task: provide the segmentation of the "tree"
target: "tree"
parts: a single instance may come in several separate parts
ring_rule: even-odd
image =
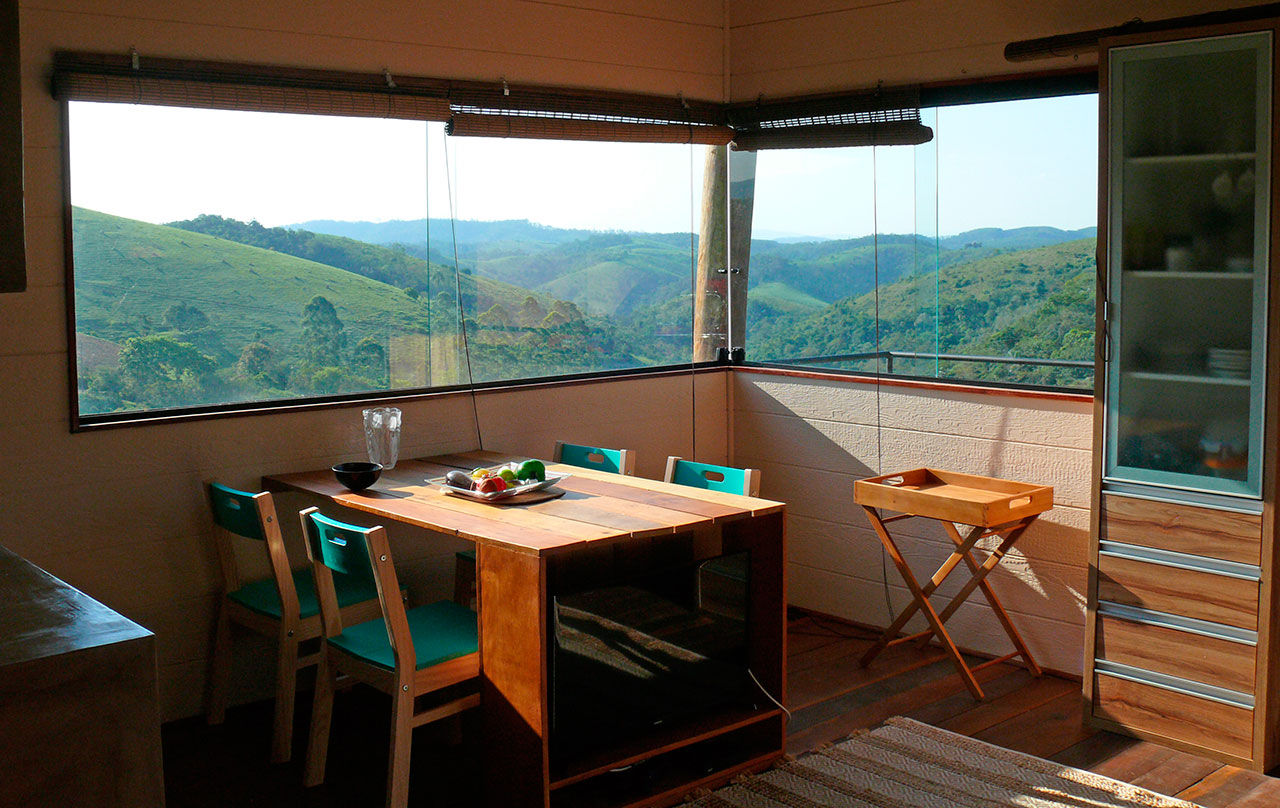
[[[207,315],[199,308],[182,303],[175,303],[167,308],[163,315],[163,321],[166,326],[177,331],[192,331],[207,327],[210,323]]]
[[[326,298],[316,295],[304,308],[301,340],[303,356],[318,366],[339,366],[341,362],[341,353],[345,343],[344,327],[333,305]]]
[[[236,374],[241,376],[250,377],[257,376],[266,372],[273,355],[272,349],[259,336],[255,341],[245,345],[241,352],[236,365]]]
[[[355,347],[353,351],[354,366],[371,379],[381,384],[386,384],[388,369],[386,351],[378,341],[371,337],[364,337]]]
[[[119,355],[121,376],[129,397],[143,405],[158,406],[186,406],[202,402],[213,379],[214,359],[204,355],[190,343],[180,342],[170,337],[158,335],[131,338],[125,341]]]

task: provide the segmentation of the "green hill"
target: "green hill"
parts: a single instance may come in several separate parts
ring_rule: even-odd
[[[876,307],[880,312],[879,346],[886,350],[933,352],[944,353],[1090,360],[1092,356],[1096,243],[1092,238],[1021,251],[1000,253],[940,268],[936,280],[932,273],[908,277],[881,287],[880,292],[847,297],[814,314],[793,314],[753,302],[748,324],[748,358],[764,361],[867,352],[876,350]],[[1023,368],[966,363],[963,368],[943,368],[943,375],[1023,381],[1029,383],[1089,386],[1091,373],[1070,369]],[[895,372],[932,374],[933,362],[915,367],[899,362]]]
[[[303,309],[316,294],[332,300],[352,339],[379,335],[428,332],[426,306],[395,287],[328,265],[203,234],[113,216],[81,208],[73,208],[77,332],[118,343],[127,338],[166,330],[165,313],[176,304],[198,308],[208,319],[208,326],[189,334],[190,340],[206,353],[224,361],[234,361],[245,344],[260,336],[287,346],[299,339]]]
[[[465,360],[452,272],[392,250],[333,237],[293,233],[287,241],[271,228],[202,216],[203,227],[323,257],[348,269],[187,229],[149,224],[76,207],[73,211],[76,319],[81,413],[166,408],[465,383],[468,377],[481,381],[628,367],[644,362],[628,350],[635,340],[617,338],[613,323],[586,318],[574,304],[491,279],[464,275],[460,280],[466,313],[470,361]],[[412,282],[413,274],[432,279],[431,296],[413,284],[402,288],[376,278]]]
[[[190,220],[174,222],[168,226],[294,256],[338,268],[403,289],[434,297],[441,292],[452,298],[455,290],[455,271],[451,261],[444,265],[432,263],[395,248],[368,243],[351,238],[293,229],[265,227],[255,221],[247,223],[211,215],[203,215]],[[484,311],[496,304],[508,308],[519,306],[530,293],[529,283],[510,284],[488,278],[464,276],[462,280],[464,297],[469,301],[468,311]],[[534,294],[540,304],[548,308],[556,303],[554,298]]]

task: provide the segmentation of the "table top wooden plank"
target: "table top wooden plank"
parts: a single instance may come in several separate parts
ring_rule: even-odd
[[[533,510],[531,506],[504,506],[446,494],[438,487],[425,482],[428,476],[437,476],[428,470],[432,466],[414,461],[405,461],[389,472],[385,472],[369,491],[404,495],[412,499],[414,504],[428,504],[439,510],[470,515],[508,525],[532,528],[579,540],[610,538],[620,534],[627,534],[628,530]]]
[[[548,549],[574,545],[581,540],[535,528],[507,524],[484,515],[467,514],[438,508],[433,500],[424,500],[405,493],[391,493],[375,490],[352,493],[335,481],[331,472],[326,470],[263,477],[266,489],[276,491],[290,489],[326,498],[340,505],[377,516],[474,541],[485,541],[538,552]]]
[[[782,510],[783,503],[756,497],[751,497],[702,489],[634,476],[622,475],[569,465],[546,462],[548,470],[569,473],[592,480],[622,484],[638,490],[652,492],[700,502],[721,505],[740,515],[763,515]],[[457,468],[471,469],[475,467],[522,459],[521,456],[498,452],[477,451],[431,458],[434,462],[450,464]]]
[[[665,534],[709,524],[711,520],[702,516],[622,499],[615,494],[629,490],[624,486],[602,487],[608,490],[590,492],[574,486],[574,479],[570,478],[555,485],[566,492],[563,496],[543,502],[514,506],[520,509],[586,523],[593,526],[613,528],[634,537]],[[454,465],[443,465],[433,461],[408,461],[406,465],[414,472],[421,472],[432,479],[461,467]],[[489,509],[497,508],[504,509],[513,507],[496,503],[474,503]],[[433,486],[429,486],[430,492],[440,496],[449,496]],[[399,464],[392,474],[401,471]],[[586,538],[599,538],[593,535]]]
[[[709,491],[547,462],[547,469],[574,475],[557,486],[566,493],[555,499],[521,505],[503,505],[447,495],[440,488],[425,481],[457,468],[467,470],[522,458],[497,452],[475,452],[403,461],[363,492],[349,492],[326,470],[263,477],[265,486],[272,490],[293,489],[326,498],[338,504],[389,519],[483,543],[489,542],[539,554],[556,552],[590,542],[662,535],[709,525],[717,522],[782,510],[782,503]]]

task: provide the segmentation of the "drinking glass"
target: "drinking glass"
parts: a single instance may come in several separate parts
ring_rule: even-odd
[[[369,460],[382,465],[385,470],[394,469],[398,455],[402,419],[400,409],[393,407],[377,407],[363,410],[364,427]]]

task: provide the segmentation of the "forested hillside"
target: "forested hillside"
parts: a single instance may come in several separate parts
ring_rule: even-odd
[[[188,406],[442,385],[682,363],[691,359],[693,240],[689,234],[564,231],[517,222],[457,224],[470,238],[455,267],[452,255],[429,262],[413,252],[424,244],[376,243],[293,228],[274,228],[208,215],[163,227],[75,207],[73,211],[76,337],[82,413]],[[1046,227],[1017,231],[977,231],[942,240],[902,235],[792,243],[755,240],[750,267],[747,354],[749,360],[782,362],[876,350],[879,309],[879,347],[886,350],[1088,360],[1092,354],[1095,239]],[[896,373],[1088,387],[1088,370],[967,363],[959,366],[904,360],[895,365]],[[405,235],[407,222],[385,230],[368,223],[347,223],[352,233]],[[867,368],[867,364],[834,362],[831,366]]]
[[[1093,353],[1096,240],[1090,238],[1033,249],[995,253],[970,261],[952,260],[941,265],[936,276],[931,272],[916,273],[884,286],[878,291],[849,296],[815,312],[783,311],[767,300],[749,302],[747,355],[756,362],[876,351],[875,311],[879,308],[879,349],[931,353],[935,353],[1089,360]],[[1043,368],[968,363],[961,367],[944,365],[936,369],[942,376],[1069,386],[1090,386],[1092,372],[1066,368]],[[935,369],[931,362],[897,363],[896,372],[933,376]]]

